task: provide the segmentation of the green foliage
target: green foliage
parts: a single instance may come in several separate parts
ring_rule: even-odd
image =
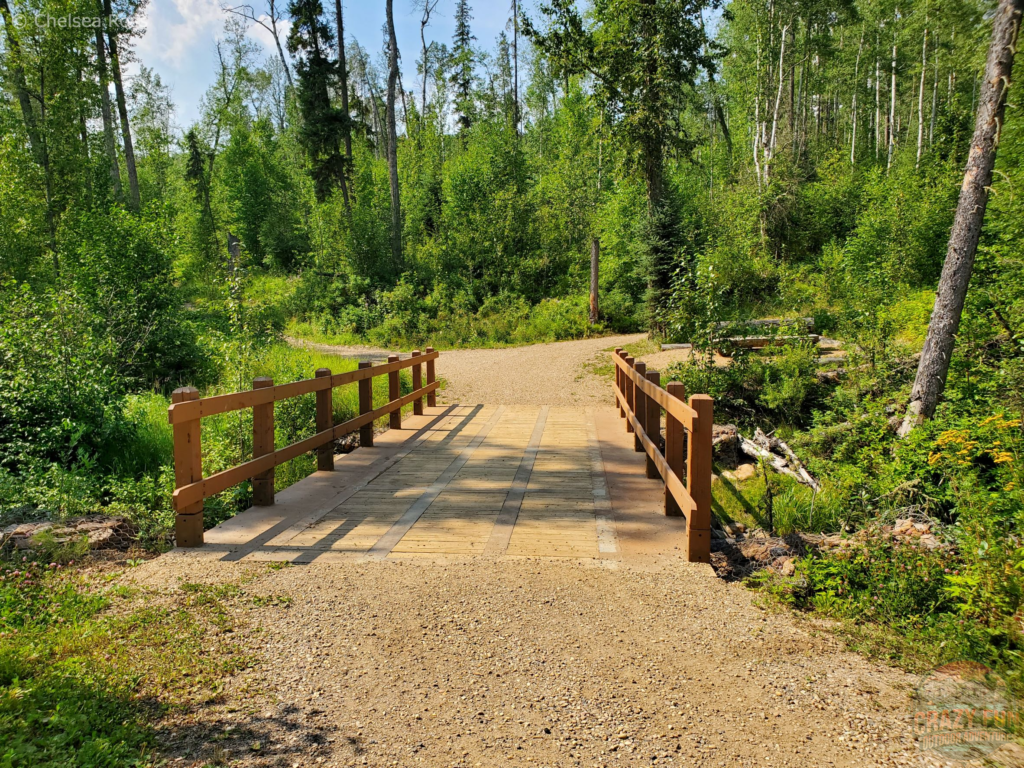
[[[75,766],[86,768],[116,768],[154,765],[156,740],[154,721],[172,705],[181,705],[217,690],[222,676],[238,669],[243,659],[222,633],[233,626],[224,604],[231,594],[193,584],[177,601],[119,590],[52,562],[31,560],[0,564],[0,764],[12,768]],[[209,631],[216,626],[222,630],[215,635]]]
[[[302,120],[297,139],[307,156],[317,199],[322,203],[334,188],[343,183],[347,168],[346,159],[341,152],[341,141],[351,118],[331,104],[329,89],[335,86],[338,77],[337,62],[329,57],[334,40],[334,35],[323,19],[323,8],[320,0],[292,0],[288,7],[292,22],[288,37],[289,52],[297,56],[296,65],[297,82],[296,100]]]
[[[744,350],[733,350],[731,364],[716,364],[710,352],[700,354],[692,361],[674,365],[667,371],[667,380],[681,381],[689,392],[707,393],[715,398],[716,420],[735,420],[741,423],[765,423],[795,425],[806,423],[814,406],[822,399],[824,392],[815,375],[817,368],[817,351],[811,344],[787,343],[760,354]]]

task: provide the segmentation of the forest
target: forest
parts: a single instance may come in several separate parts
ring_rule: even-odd
[[[342,0],[225,7],[215,75],[195,123],[180,126],[170,91],[135,50],[147,16],[142,0],[0,0],[0,523],[105,512],[130,518],[153,550],[167,549],[173,524],[169,393],[184,384],[212,393],[245,389],[257,374],[283,382],[307,377],[324,358],[284,342],[367,343],[393,348],[513,345],[645,330],[657,341],[692,343],[696,361],[669,374],[716,399],[716,419],[784,436],[823,484],[819,492],[765,474],[744,491],[757,522],[778,532],[853,533],[908,517],[929,520],[943,542],[937,550],[902,547],[880,538],[862,550],[807,556],[793,580],[764,577],[756,584],[781,602],[847,622],[853,645],[912,666],[968,657],[998,667],[1024,686],[1024,572],[1024,99],[1024,57],[1018,56],[998,134],[996,162],[969,288],[938,409],[905,437],[901,431],[944,264],[980,102],[996,4],[987,0],[611,0],[511,2],[506,29],[494,40],[477,39],[469,0],[387,0],[383,39],[359,41],[345,31]],[[806,317],[849,352],[838,372],[803,342],[783,343],[771,356],[737,349],[728,368],[712,364],[725,325],[763,317]],[[226,415],[204,422],[204,468],[214,472],[251,455],[251,424]],[[242,486],[206,503],[208,526],[248,506],[252,488]],[[311,433],[311,402],[277,415],[280,440]],[[392,15],[416,13],[422,35],[399,50]],[[600,317],[589,318],[590,257],[600,245]],[[280,485],[310,473],[311,457],[277,470]],[[441,11],[455,16],[454,38],[434,39],[433,24]],[[45,16],[97,19],[96,27],[34,23]],[[416,60],[416,82],[402,82],[399,58]],[[273,34],[273,50],[253,40],[255,24]]]

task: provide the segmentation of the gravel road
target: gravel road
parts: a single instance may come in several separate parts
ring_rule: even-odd
[[[753,592],[718,580],[709,568],[671,560],[621,563],[614,567],[551,560],[436,560],[321,563],[265,571],[244,586],[244,640],[257,662],[230,682],[218,702],[176,725],[164,746],[189,766],[211,758],[215,743],[242,766],[626,766],[671,764],[685,766],[867,766],[916,764],[908,712],[915,679],[841,650],[835,641],[810,631],[789,613],[770,613],[753,606]],[[242,565],[205,561],[177,552],[134,570],[138,580],[171,588],[178,580],[222,582],[238,579]]]
[[[437,375],[445,380],[446,388],[440,395],[441,402],[481,403],[511,405],[586,405],[609,402],[611,397],[608,378],[595,375],[591,369],[611,363],[606,350],[635,343],[646,338],[644,333],[509,348],[442,351],[437,363]]]
[[[245,584],[236,604],[240,640],[252,652],[253,666],[229,680],[224,692],[200,712],[182,714],[162,744],[178,765],[305,766],[651,766],[920,766],[911,733],[910,696],[918,679],[843,650],[835,640],[790,612],[768,612],[754,605],[755,593],[717,579],[710,567],[685,563],[676,555],[638,555],[614,561],[500,557],[356,560],[277,568],[257,564],[221,562],[202,552],[175,551],[132,570],[129,577],[156,589],[175,590],[181,581]],[[643,340],[634,335],[517,348],[442,352],[438,365],[446,402],[583,406],[610,401],[608,379],[592,370],[608,364],[603,350]]]

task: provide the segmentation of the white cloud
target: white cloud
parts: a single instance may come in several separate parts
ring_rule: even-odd
[[[223,25],[224,14],[216,0],[159,0],[151,5],[148,14],[146,31],[139,44],[139,49],[143,59],[149,61],[155,57],[175,67],[181,67],[194,52],[197,45],[206,45],[218,35]]]

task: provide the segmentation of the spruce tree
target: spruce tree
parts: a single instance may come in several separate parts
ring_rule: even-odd
[[[337,62],[329,57],[335,37],[324,19],[321,0],[292,0],[288,9],[292,19],[292,25],[288,38],[288,50],[296,59],[296,73],[297,77],[296,98],[302,120],[298,133],[298,141],[308,158],[316,196],[319,202],[326,200],[334,189],[342,184],[346,168],[346,162],[341,150],[347,117],[342,111],[332,106],[330,98],[330,88],[338,82],[339,74]]]
[[[472,123],[473,101],[472,93],[474,77],[475,54],[472,44],[475,39],[470,29],[471,9],[467,0],[458,0],[455,17],[455,31],[453,39],[453,49],[451,82],[455,89],[456,110],[458,114],[458,121],[461,131],[468,129]]]

